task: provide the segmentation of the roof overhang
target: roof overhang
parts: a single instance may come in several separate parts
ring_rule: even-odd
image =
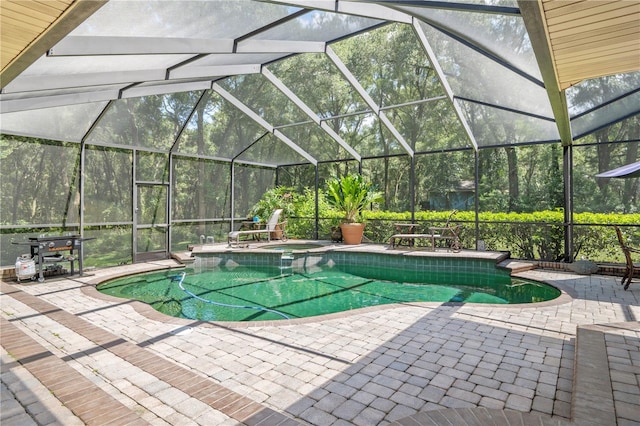
[[[24,70],[102,6],[109,0],[59,0],[55,2],[47,2],[16,0],[1,0],[0,5],[0,26],[2,30],[2,42],[0,52],[0,62],[1,66],[0,77],[1,87],[5,86]]]
[[[548,50],[558,90],[562,91],[584,80],[605,76],[636,71],[640,69],[640,2],[634,1],[606,0],[535,0],[520,0],[519,5],[525,22],[535,20],[541,31],[539,37],[531,42],[540,49]]]
[[[588,79],[640,70],[640,2],[631,1],[599,0],[582,1],[574,0],[518,0],[522,16],[529,33],[530,39],[539,64],[563,145],[570,145],[572,141],[572,134],[565,93],[565,89],[584,80]]]

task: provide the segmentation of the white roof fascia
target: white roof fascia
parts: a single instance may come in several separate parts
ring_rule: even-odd
[[[340,59],[330,46],[327,46],[327,54],[340,71],[372,110],[378,116],[381,121],[394,136],[403,147],[408,154],[412,157],[414,156],[414,152],[404,138],[381,111],[380,108],[361,85]]]
[[[478,144],[463,114],[459,103],[455,100],[453,92],[447,80],[434,52],[427,39],[426,35],[422,29],[418,20],[414,19],[413,23],[413,27],[423,48],[437,75],[451,103],[458,118],[464,129],[466,134],[476,151],[478,150]]]
[[[309,107],[279,79],[264,66],[262,69],[262,74],[286,96],[304,112],[331,137],[358,161],[361,161],[361,156],[325,123],[321,121],[319,116]]]

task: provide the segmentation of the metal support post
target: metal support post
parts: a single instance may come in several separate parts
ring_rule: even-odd
[[[564,257],[565,262],[571,262],[573,259],[573,178],[573,154],[572,145],[565,145],[563,148],[563,167],[564,189],[564,240],[565,244]]]

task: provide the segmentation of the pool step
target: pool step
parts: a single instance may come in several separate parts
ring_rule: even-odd
[[[285,252],[281,255],[280,262],[280,268],[281,272],[286,271],[284,270],[288,270],[290,271],[286,274],[290,274],[292,273],[294,257],[292,253],[290,252]]]
[[[523,272],[538,268],[536,264],[519,260],[512,259],[508,259],[496,264],[500,268],[509,269],[512,274]]]

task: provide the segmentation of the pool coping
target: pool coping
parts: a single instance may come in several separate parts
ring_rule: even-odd
[[[511,276],[537,280],[558,289],[561,293],[557,298],[548,301],[522,304],[503,304],[444,302],[418,302],[386,304],[303,318],[262,321],[208,321],[179,318],[163,314],[144,302],[107,295],[97,290],[99,284],[114,279],[147,272],[152,272],[170,269],[183,269],[188,262],[179,260],[180,256],[174,256],[173,262],[152,262],[129,265],[125,268],[108,268],[101,271],[100,276],[90,280],[80,289],[85,295],[112,303],[121,303],[124,299],[138,313],[152,320],[166,322],[187,327],[203,326],[208,327],[241,328],[282,327],[301,324],[316,323],[344,318],[368,312],[384,311],[408,306],[433,309],[443,305],[452,306],[460,306],[469,305],[485,307],[492,309],[497,307],[519,309],[527,308],[536,309],[542,307],[564,305],[572,302],[576,295],[569,294],[574,292],[557,281],[530,277],[527,272],[536,268],[535,264],[508,258],[508,253],[464,250],[456,253],[442,251],[406,250],[390,250],[385,246],[362,244],[355,246],[330,246],[331,250],[370,253],[374,252],[399,255],[434,257],[447,257],[494,260],[497,268],[507,269],[511,271]],[[247,249],[226,248],[216,244],[217,247],[206,247],[192,252],[209,254],[224,253],[236,253]],[[319,249],[308,249],[294,251],[298,253],[317,253],[327,251],[327,246]],[[251,253],[273,253],[274,250],[262,249],[250,249]]]
[[[494,260],[498,262],[509,258],[509,252],[491,251],[462,250],[457,253],[447,249],[439,249],[433,250],[422,247],[393,247],[382,244],[370,244],[348,245],[321,240],[288,240],[284,242],[275,240],[271,242],[258,242],[251,244],[247,247],[230,247],[223,243],[196,245],[191,251],[171,253],[173,257],[180,261],[188,261],[198,254],[263,253],[271,253],[283,251],[279,248],[270,248],[270,246],[277,245],[316,244],[322,247],[307,249],[293,249],[292,253],[320,253],[329,251],[342,252],[373,253],[381,253],[402,256],[413,256],[467,258]]]

